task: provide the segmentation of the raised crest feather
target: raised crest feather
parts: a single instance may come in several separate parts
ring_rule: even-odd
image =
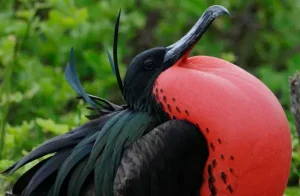
[[[72,48],[71,47],[70,56],[70,60],[67,65],[66,68],[65,73],[66,79],[70,85],[87,103],[93,107],[95,111],[97,111],[100,115],[100,111],[97,107],[96,104],[87,94],[83,88],[80,82],[79,78],[77,74],[75,63],[74,49]]]
[[[113,52],[113,63],[112,67],[114,67],[113,71],[114,71],[116,76],[119,87],[122,94],[123,96],[124,90],[124,86],[120,75],[118,61],[117,46],[118,48],[118,38],[119,26],[121,13],[121,9],[120,9],[115,25],[114,37]],[[108,51],[108,56],[110,60],[111,58],[109,52]]]
[[[108,101],[102,98],[92,95],[86,93],[81,84],[79,78],[77,74],[75,63],[74,50],[75,49],[71,48],[70,56],[70,60],[67,65],[66,67],[66,71],[65,72],[66,78],[71,87],[79,94],[79,99],[83,99],[90,105],[89,109],[95,110],[97,113],[97,115],[93,115],[87,116],[86,117],[90,119],[94,119],[98,117],[100,117],[108,113],[118,110],[124,109],[124,106],[119,106]],[[121,13],[120,9],[115,25],[114,35],[113,54],[113,59],[112,57],[108,50],[107,51],[107,56],[113,72],[116,77],[118,84],[120,90],[123,96],[124,87],[120,74],[119,70],[118,61],[117,47],[118,43],[118,33]]]

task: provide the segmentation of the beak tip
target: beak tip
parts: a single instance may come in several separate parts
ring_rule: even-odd
[[[224,7],[220,5],[213,5],[206,9],[205,11],[197,22],[189,32],[183,37],[175,43],[167,47],[166,48],[167,52],[165,55],[164,63],[168,64],[169,65],[173,64],[178,61],[181,57],[186,56],[187,56],[190,51],[208,28],[213,21],[218,17],[224,14],[226,14],[230,16],[230,12]]]
[[[221,15],[224,14],[231,16],[230,12],[224,7],[220,5],[215,5],[211,6],[208,8],[207,9],[205,12],[210,12],[214,14],[216,18],[217,17]]]

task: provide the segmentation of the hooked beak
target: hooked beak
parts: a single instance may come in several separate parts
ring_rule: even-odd
[[[187,55],[191,51],[194,46],[206,31],[212,22],[219,16],[223,14],[225,14],[230,15],[229,11],[225,8],[222,6],[216,5],[214,5],[205,10],[205,11],[198,21],[197,22],[187,34],[175,43],[167,47],[167,51],[164,58],[164,63],[167,67],[167,68],[173,65],[180,59],[185,55]]]

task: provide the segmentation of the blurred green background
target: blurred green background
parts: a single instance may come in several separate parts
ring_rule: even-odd
[[[119,58],[121,62],[121,72],[123,76],[127,66],[133,56],[146,49],[157,46],[167,46],[182,37],[197,20],[205,9],[212,4],[219,4],[225,6],[232,13],[231,17],[223,16],[216,20],[194,49],[193,54],[209,55],[225,59],[238,65],[260,78],[274,93],[280,101],[289,120],[293,139],[293,161],[288,188],[285,195],[300,195],[299,186],[300,148],[289,107],[289,92],[288,77],[294,74],[300,67],[300,23],[298,18],[300,11],[300,2],[292,0],[281,1],[265,0],[222,0],[214,1],[192,0],[186,1],[168,0],[37,0],[0,0],[0,7],[0,171],[23,156],[43,141],[56,135],[64,133],[88,120],[83,116],[88,113],[83,103],[75,99],[76,94],[65,81],[64,72],[70,49],[73,45],[75,50],[78,72],[85,88],[88,93],[103,97],[117,103],[123,103],[117,85],[106,56],[106,49],[112,50],[114,24],[118,11],[122,7],[119,48]],[[28,164],[15,174],[6,178],[0,177],[0,195],[11,186],[11,184],[20,174],[34,164]]]

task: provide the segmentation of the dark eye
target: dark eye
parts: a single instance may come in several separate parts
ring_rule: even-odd
[[[144,61],[144,68],[147,70],[151,70],[155,68],[155,63],[154,59],[148,59]]]

